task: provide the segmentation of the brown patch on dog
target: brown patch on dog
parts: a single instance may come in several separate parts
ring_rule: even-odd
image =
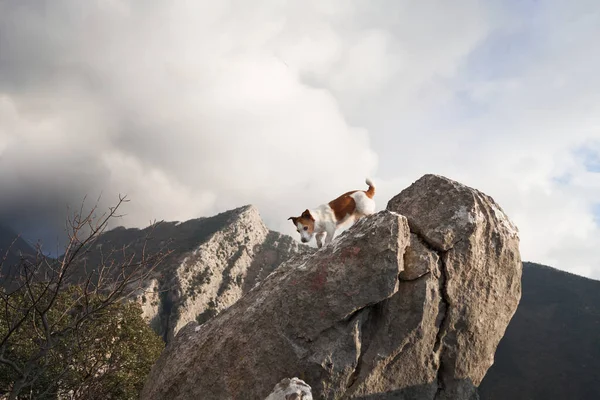
[[[336,219],[339,221],[343,219],[348,215],[352,215],[356,207],[355,200],[350,196],[359,190],[354,190],[346,193],[333,200],[328,203],[334,212]]]
[[[311,235],[314,231],[314,225],[315,221],[310,212],[307,208],[301,215],[300,217],[291,217],[287,219],[292,221],[296,229],[299,222],[303,227],[307,227],[306,231]]]

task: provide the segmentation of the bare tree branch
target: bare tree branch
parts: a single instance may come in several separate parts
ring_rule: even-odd
[[[6,277],[12,281],[0,289],[0,304],[4,318],[0,325],[0,364],[10,369],[16,378],[10,392],[9,399],[15,399],[28,388],[33,388],[51,365],[49,356],[69,337],[77,338],[77,344],[66,350],[65,358],[82,356],[85,351],[82,342],[83,327],[101,317],[105,311],[138,293],[156,268],[171,252],[163,247],[150,253],[147,247],[158,224],[154,222],[148,231],[141,248],[137,253],[132,245],[123,245],[118,253],[115,248],[107,249],[99,248],[99,258],[94,263],[87,259],[93,252],[93,248],[114,219],[123,216],[117,212],[123,204],[130,200],[120,195],[115,205],[99,216],[97,203],[86,212],[85,199],[77,210],[66,219],[67,240],[62,256],[52,260],[43,254],[41,245],[36,245],[36,254],[26,258],[22,257],[16,273]],[[11,346],[17,335],[27,334],[33,347],[26,355],[13,353]],[[84,379],[90,379],[98,373],[100,368],[109,370],[110,366],[100,360],[90,360],[89,366],[84,366]],[[42,395],[52,394],[56,388],[49,386],[40,391]],[[55,375],[62,378],[73,372],[66,368]],[[9,247],[0,264],[8,259]],[[11,246],[18,242],[16,237]],[[60,298],[61,307],[57,307]]]

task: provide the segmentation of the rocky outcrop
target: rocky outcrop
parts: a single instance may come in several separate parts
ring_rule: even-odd
[[[214,233],[211,237],[187,255],[175,270],[174,284],[177,289],[179,309],[171,324],[175,333],[188,322],[198,319],[202,323],[237,301],[242,296],[242,283],[248,269],[261,245],[267,238],[269,231],[262,221],[255,207],[248,207],[239,213],[235,220]]]
[[[250,205],[230,212],[230,218],[196,247],[185,254],[172,270],[173,277],[168,283],[169,301],[172,305],[167,326],[166,339],[172,338],[183,326],[192,321],[202,324],[215,316],[238,300],[241,296],[264,278],[284,261],[293,256],[313,252],[310,247],[299,244],[290,237],[269,230],[265,225],[257,209]]]
[[[274,387],[273,392],[264,400],[313,400],[311,392],[311,387],[303,381],[297,378],[284,378]]]
[[[492,362],[494,350],[519,302],[521,267],[516,229],[492,199],[475,190],[441,177],[427,175],[390,201],[388,209],[361,220],[329,244],[313,254],[305,254],[286,261],[235,303],[201,326],[192,321],[171,341],[153,368],[142,393],[141,399],[264,399],[283,378],[295,376],[312,386],[312,397],[323,399],[476,399],[475,388]]]

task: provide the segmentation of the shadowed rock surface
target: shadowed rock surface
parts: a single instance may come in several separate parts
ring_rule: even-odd
[[[141,399],[264,399],[283,378],[295,376],[310,384],[314,399],[476,399],[476,387],[492,363],[495,349],[517,307],[520,296],[521,266],[516,229],[492,199],[479,192],[442,177],[426,175],[389,202],[388,209],[360,221],[327,246],[314,253],[295,257],[285,262],[234,304],[200,327],[193,321],[182,328],[154,366],[142,393]]]

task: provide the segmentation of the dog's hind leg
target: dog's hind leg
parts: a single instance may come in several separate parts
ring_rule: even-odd
[[[325,242],[324,240],[325,245],[330,244],[333,239],[334,233],[335,235],[335,230],[328,230],[326,233]]]

